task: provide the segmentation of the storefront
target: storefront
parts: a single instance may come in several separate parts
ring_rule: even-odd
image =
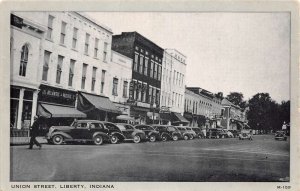
[[[114,103],[110,101],[108,97],[93,94],[81,92],[78,92],[77,109],[87,115],[87,118],[92,119],[104,121],[114,122],[116,121],[116,117],[121,114],[121,110],[116,107]]]
[[[11,137],[19,137],[28,136],[29,134],[29,129],[33,121],[33,119],[36,113],[37,100],[37,96],[38,90],[36,89],[32,89],[24,87],[12,86],[11,85],[10,96],[10,119]]]
[[[73,122],[76,117],[76,119],[87,118],[86,114],[79,111],[75,108],[76,96],[76,92],[68,90],[50,86],[44,85],[40,85],[40,90],[38,96],[38,102],[37,115],[42,116],[44,120],[42,124],[40,125],[41,135],[45,135],[50,127],[54,125],[69,125]]]
[[[148,118],[147,113],[148,112],[151,110],[148,108],[141,107],[137,106],[131,106],[130,115],[131,117],[135,119],[134,122],[136,124],[151,124],[151,120]]]
[[[189,121],[183,117],[180,113],[175,112],[171,112],[172,125],[184,125],[184,126],[189,124]]]

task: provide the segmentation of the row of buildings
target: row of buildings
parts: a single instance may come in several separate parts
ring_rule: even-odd
[[[10,124],[12,136],[21,136],[27,133],[35,115],[45,116],[45,122],[42,129],[46,132],[51,125],[61,125],[70,123],[75,119],[86,118],[116,122],[125,120],[134,123],[149,124],[153,123],[187,125],[203,127],[214,127],[235,128],[236,120],[243,124],[245,118],[240,109],[226,100],[221,100],[209,91],[195,87],[186,87],[186,56],[174,48],[168,49],[163,48],[136,32],[124,32],[118,35],[114,35],[112,30],[83,14],[76,12],[13,12],[11,16],[11,32],[10,47],[11,73]]]

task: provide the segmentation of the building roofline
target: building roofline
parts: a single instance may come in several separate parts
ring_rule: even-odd
[[[179,53],[186,58],[184,59],[187,59],[187,56],[181,52],[174,48],[165,48],[165,50],[173,50]]]

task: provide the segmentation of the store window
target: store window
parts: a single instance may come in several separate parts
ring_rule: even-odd
[[[24,93],[23,102],[22,119],[21,117],[22,127],[24,129],[29,129],[31,124],[32,108],[33,92],[34,91],[25,90]]]
[[[19,103],[20,89],[12,88],[11,87],[10,94],[10,98],[11,96],[10,103],[10,128],[17,128],[18,113],[19,107]]]
[[[29,49],[27,44],[26,43],[23,47],[22,45],[21,55],[20,66],[19,75],[22,76],[26,76],[26,72],[28,61],[28,59]]]

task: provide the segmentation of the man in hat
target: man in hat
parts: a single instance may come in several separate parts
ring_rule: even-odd
[[[36,139],[37,135],[38,135],[39,127],[40,118],[38,116],[34,116],[34,122],[31,127],[30,130],[30,142],[29,149],[32,149],[34,144],[36,144],[39,148],[40,150],[42,146],[41,145]]]

